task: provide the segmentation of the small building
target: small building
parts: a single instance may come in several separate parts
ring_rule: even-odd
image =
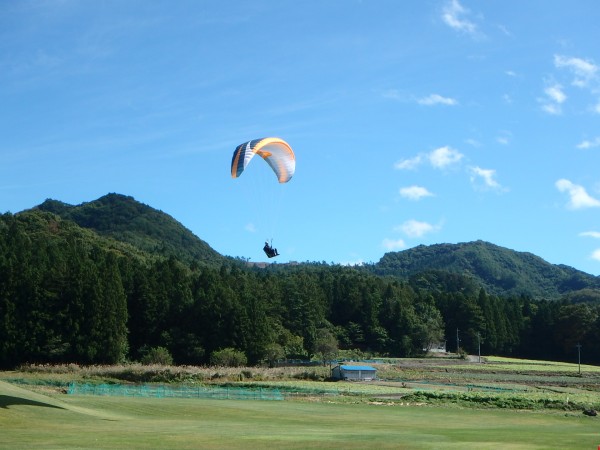
[[[447,352],[446,345],[446,341],[441,341],[437,342],[431,342],[426,346],[428,347],[423,348],[423,351],[427,352],[436,353],[445,353]]]
[[[339,380],[362,381],[371,381],[376,379],[376,369],[370,366],[346,365],[338,365],[332,369],[332,378]]]

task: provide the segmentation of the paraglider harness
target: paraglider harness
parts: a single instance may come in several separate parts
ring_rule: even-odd
[[[263,249],[266,254],[269,257],[267,258],[272,258],[279,255],[279,254],[276,248],[273,248],[272,245],[270,245],[268,241],[266,241],[264,246]]]

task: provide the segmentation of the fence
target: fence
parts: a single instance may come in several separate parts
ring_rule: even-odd
[[[87,395],[110,396],[133,397],[166,398],[228,399],[241,400],[284,400],[284,397],[278,389],[259,388],[255,389],[235,387],[180,386],[150,385],[99,384],[75,383],[70,383],[68,388],[67,393],[71,395]]]

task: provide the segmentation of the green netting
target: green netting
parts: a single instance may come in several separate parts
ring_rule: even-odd
[[[171,398],[196,398],[219,399],[254,400],[284,400],[283,396],[278,389],[270,389],[262,388],[256,389],[232,387],[184,386],[146,385],[102,384],[73,383],[69,384],[67,393],[73,395],[88,395],[111,396],[136,397]]]

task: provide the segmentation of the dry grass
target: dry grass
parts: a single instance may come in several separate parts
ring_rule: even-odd
[[[329,377],[329,367],[318,366],[304,367],[294,366],[270,368],[266,367],[241,367],[203,366],[184,366],[144,365],[136,363],[132,364],[112,365],[93,365],[89,366],[74,364],[62,364],[54,365],[44,364],[38,365],[34,364],[21,366],[16,372],[45,376],[50,375],[61,376],[65,375],[71,379],[92,379],[115,380],[135,382],[219,382],[290,380],[323,380]]]

